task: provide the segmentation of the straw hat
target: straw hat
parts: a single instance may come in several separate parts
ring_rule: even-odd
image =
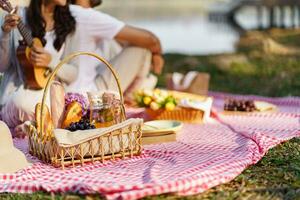
[[[26,159],[25,155],[20,151],[14,147],[13,143],[12,136],[9,129],[5,123],[1,121],[0,122],[0,173],[13,173],[30,165]]]

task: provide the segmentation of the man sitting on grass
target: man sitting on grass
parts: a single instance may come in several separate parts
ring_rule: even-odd
[[[107,27],[108,33],[111,26],[113,28],[115,23],[123,23],[122,27],[115,35],[112,40],[102,40],[96,41],[97,52],[109,61],[116,70],[120,78],[121,86],[123,90],[129,93],[137,89],[146,88],[154,88],[158,79],[150,74],[150,70],[157,74],[161,73],[164,62],[162,55],[162,48],[159,39],[152,33],[146,30],[127,25],[112,17],[99,11],[95,11],[93,7],[100,5],[102,1],[100,0],[72,0],[72,3],[83,7],[85,11],[89,10],[91,15],[93,15],[93,20],[97,20]],[[96,84],[98,90],[107,89],[116,89],[113,77],[109,71],[104,66],[100,65],[97,70]],[[84,69],[89,70],[88,66]],[[86,79],[90,77],[82,77]]]

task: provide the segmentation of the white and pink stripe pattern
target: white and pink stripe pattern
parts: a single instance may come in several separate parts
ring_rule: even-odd
[[[0,175],[0,192],[14,192],[29,193],[41,190],[49,192],[65,192],[69,191],[83,193],[100,193],[109,199],[136,199],[147,196],[165,193],[175,193],[179,195],[190,195],[202,192],[212,187],[232,180],[246,168],[260,160],[269,149],[282,142],[300,136],[300,113],[299,109],[300,99],[291,97],[279,99],[264,98],[262,99],[277,104],[284,112],[269,114],[255,114],[247,116],[224,116],[218,111],[226,94],[214,93],[215,101],[215,108],[214,117],[209,123],[202,125],[196,125],[186,124],[178,137],[178,142],[146,146],[141,156],[126,160],[108,161],[104,164],[98,163],[61,170],[42,163],[28,155],[26,156],[34,162],[33,166],[14,174]],[[15,140],[16,146],[27,154],[27,142],[23,140]],[[136,115],[138,111],[134,114],[132,109],[130,115]]]

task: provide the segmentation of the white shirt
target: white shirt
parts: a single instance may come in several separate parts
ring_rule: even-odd
[[[79,38],[76,45],[76,49],[79,51],[90,52],[102,56],[105,54],[99,47],[101,43],[105,40],[109,39],[113,39],[120,31],[124,27],[124,23],[110,16],[99,11],[96,11],[91,8],[86,9],[79,6],[71,5],[70,8],[71,11],[76,20],[77,26],[77,32],[80,32],[78,38]],[[96,69],[100,62],[94,58],[87,56],[82,56],[76,61],[79,63],[78,70],[78,76],[76,81],[72,83],[68,87],[68,91],[72,91],[84,93],[88,91],[97,91],[95,80],[97,74]]]
[[[55,32],[56,31],[49,31],[48,33],[47,31],[44,37],[46,41],[47,41],[45,46],[44,49],[50,53],[52,58],[51,59],[50,66],[55,67],[54,65],[56,65],[58,60],[60,60],[62,57],[64,50],[65,45],[64,43],[59,51],[58,52],[55,48],[53,44],[56,37]]]

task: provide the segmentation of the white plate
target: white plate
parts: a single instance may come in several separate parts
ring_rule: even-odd
[[[145,122],[142,129],[143,135],[143,137],[155,136],[166,135],[171,133],[175,133],[181,130],[184,124],[178,121],[170,120],[156,120],[154,121]]]

